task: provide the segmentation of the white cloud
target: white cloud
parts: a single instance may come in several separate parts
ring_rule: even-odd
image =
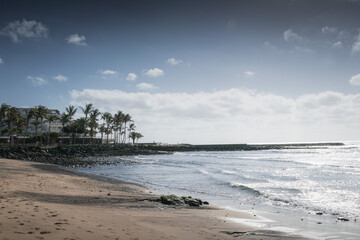
[[[48,37],[48,33],[49,31],[47,27],[40,22],[34,21],[36,20],[28,21],[24,19],[21,21],[17,20],[17,21],[10,22],[5,28],[4,27],[0,33],[2,35],[4,35],[10,37],[13,42],[17,43],[21,41],[20,39],[23,38],[34,38],[32,39],[41,38],[46,38]]]
[[[321,29],[322,33],[329,34],[333,34],[337,33],[338,30],[336,29],[338,28],[326,26]]]
[[[3,64],[4,62],[2,58],[0,56],[0,64]]]
[[[62,75],[58,74],[60,75],[55,76],[54,79],[60,82],[64,82],[68,80],[68,78],[66,76]]]
[[[147,70],[145,73],[146,76],[155,78],[158,77],[159,77],[164,75],[164,71],[161,69],[155,67],[155,68]]]
[[[114,75],[118,74],[118,72],[113,70],[104,70],[100,72],[102,75]]]
[[[169,58],[167,61],[167,63],[173,66],[181,64],[183,61],[181,59]]]
[[[352,85],[360,85],[360,74],[358,74],[356,75],[351,77],[350,82]]]
[[[138,76],[134,73],[129,73],[126,78],[126,80],[131,81],[136,81],[137,77]]]
[[[151,90],[157,88],[152,84],[151,84],[143,82],[144,83],[137,84],[137,88],[141,90]]]
[[[293,48],[294,51],[306,53],[311,53],[315,52],[313,50],[306,47],[302,47],[296,46]]]
[[[42,77],[37,77],[27,76],[27,79],[31,80],[32,84],[35,86],[39,86],[43,85],[47,83],[47,80]]]
[[[247,76],[251,76],[255,75],[255,72],[249,71],[247,71],[243,73]]]
[[[106,90],[87,89],[80,91],[74,90],[70,92],[71,104],[82,105],[87,102],[91,102],[103,111],[115,112],[119,110],[117,106],[122,106],[122,111],[127,112],[135,118],[139,131],[145,135],[144,141],[159,141],[175,143],[183,142],[196,143],[229,143],[256,142],[293,141],[338,141],[342,139],[358,139],[358,133],[352,129],[360,129],[360,114],[358,110],[360,106],[360,94],[350,95],[332,91],[313,94],[306,94],[294,99],[273,94],[243,89],[232,89],[208,92],[182,93],[160,93],[138,92],[126,92],[118,90]]]
[[[355,40],[352,46],[352,52],[353,54],[359,52],[360,52],[360,33],[355,39]]]
[[[85,36],[82,36],[76,33],[75,34],[68,36],[66,39],[69,44],[73,44],[81,46],[87,46],[86,40]]]
[[[289,29],[284,31],[283,36],[284,40],[287,41],[302,41],[303,39],[303,37],[302,37],[296,33],[290,28]]]
[[[342,42],[340,41],[338,41],[332,44],[332,48],[342,48],[343,46]]]

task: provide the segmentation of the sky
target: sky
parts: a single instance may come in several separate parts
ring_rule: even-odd
[[[360,141],[360,0],[279,0],[157,1],[151,0],[113,1],[75,0],[71,1],[1,0],[0,5],[0,103],[5,103],[18,107],[31,107],[42,105],[62,111],[69,105],[80,106],[91,103],[101,111],[114,113],[120,110],[131,115],[137,126],[136,130],[144,135],[140,142],[189,143],[196,144],[219,143],[268,143],[287,142]]]

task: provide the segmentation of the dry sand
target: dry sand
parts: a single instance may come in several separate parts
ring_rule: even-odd
[[[0,240],[11,239],[105,239],[137,240],[150,239],[270,239],[300,239],[283,236],[279,233],[262,232],[247,226],[240,225],[221,220],[221,217],[248,218],[256,218],[249,213],[232,212],[214,207],[202,207],[198,208],[182,207],[177,208],[146,200],[154,197],[143,187],[114,180],[96,177],[90,175],[75,173],[54,165],[4,159],[0,159]]]

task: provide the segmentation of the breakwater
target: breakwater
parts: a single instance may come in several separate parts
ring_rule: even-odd
[[[283,144],[220,144],[198,145],[183,144],[173,145],[142,145],[136,146],[142,149],[157,151],[180,152],[206,151],[249,151],[270,150],[291,149],[314,148],[325,148],[329,146],[342,146],[345,144],[337,142],[331,143],[305,143]]]

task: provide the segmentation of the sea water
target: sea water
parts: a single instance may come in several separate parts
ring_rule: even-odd
[[[319,239],[360,239],[360,143],[347,143],[343,146],[311,147],[299,149],[292,149],[253,151],[197,152],[182,152],[169,155],[158,155],[123,157],[113,157],[112,162],[117,160],[123,164],[109,166],[105,165],[78,169],[81,171],[142,184],[154,192],[160,194],[175,194],[202,198],[218,205],[227,206],[233,209],[248,210],[274,220],[268,221],[265,225],[267,229],[287,231]],[[338,217],[348,218],[349,222],[338,221]]]

